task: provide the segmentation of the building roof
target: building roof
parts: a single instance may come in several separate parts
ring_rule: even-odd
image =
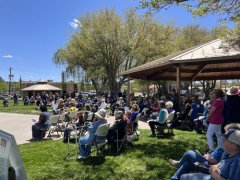
[[[59,91],[63,90],[59,88],[48,84],[36,84],[31,86],[30,86],[23,89],[21,90],[24,91]]]
[[[145,64],[139,66],[128,70],[121,73],[121,75],[126,76],[133,78],[139,79],[154,80],[176,80],[176,67],[179,66],[180,68],[180,80],[187,80],[222,79],[240,79],[240,51],[232,48],[230,48],[228,44],[219,39],[217,39],[210,42],[167,56]]]

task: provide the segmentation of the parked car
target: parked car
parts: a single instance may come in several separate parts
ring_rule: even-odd
[[[90,96],[96,96],[96,91],[94,90],[90,90],[89,93]]]
[[[12,99],[13,99],[13,96],[8,94],[1,94],[0,97],[0,99],[9,99],[7,100]]]
[[[84,92],[82,91],[80,92],[83,97],[85,97],[89,95],[89,93],[88,92]]]

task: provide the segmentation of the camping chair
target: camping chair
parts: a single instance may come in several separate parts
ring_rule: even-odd
[[[97,155],[101,155],[101,152],[104,148],[107,143],[107,141],[106,136],[107,136],[110,125],[111,124],[102,124],[104,125],[100,125],[97,129],[96,133],[95,134],[95,138],[94,136],[93,143],[92,142],[91,146],[94,146],[96,150],[94,151],[97,151]],[[103,140],[99,142],[98,142],[97,138],[100,137],[104,137],[104,140]],[[91,153],[94,152],[93,150]]]

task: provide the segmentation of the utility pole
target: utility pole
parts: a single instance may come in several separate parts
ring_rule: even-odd
[[[12,68],[10,66],[9,70],[10,74],[9,72],[9,95],[11,92],[11,81],[13,77],[11,70],[12,72]]]
[[[22,86],[22,80],[20,75],[20,81],[19,79],[20,85],[20,91],[19,89],[20,93],[21,97],[22,97],[22,90],[21,92]]]

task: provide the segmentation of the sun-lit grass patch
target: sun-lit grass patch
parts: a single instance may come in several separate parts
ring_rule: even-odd
[[[39,112],[40,111],[36,110],[37,106],[35,104],[26,106],[24,106],[23,101],[19,101],[18,105],[14,107],[13,100],[9,100],[9,104],[8,107],[4,107],[1,99],[0,101],[0,112],[14,113],[27,114],[39,114]]]

